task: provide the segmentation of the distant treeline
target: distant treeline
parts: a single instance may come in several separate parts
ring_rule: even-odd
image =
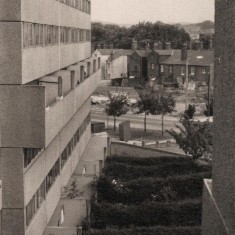
[[[113,24],[104,24],[97,22],[92,22],[92,41],[95,48],[99,45],[103,48],[109,48],[113,46],[114,48],[127,49],[131,49],[132,38],[135,38],[138,42],[140,50],[141,49],[145,48],[146,45],[151,42],[156,42],[161,41],[163,44],[167,42],[171,42],[172,48],[176,49],[180,49],[183,43],[190,41],[190,37],[188,33],[182,28],[177,27],[169,24],[165,24],[161,22],[152,23],[150,22],[141,22],[128,28],[126,27],[121,27],[117,25]]]

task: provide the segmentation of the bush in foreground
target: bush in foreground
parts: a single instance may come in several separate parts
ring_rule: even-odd
[[[174,201],[181,200],[189,198],[196,198],[201,197],[202,194],[203,178],[209,178],[210,174],[208,173],[199,173],[201,174],[178,176],[165,178],[155,178],[151,177],[145,178],[141,178],[129,181],[125,181],[113,180],[113,178],[106,177],[102,177],[99,179],[97,184],[98,198],[99,201],[105,201],[113,203],[134,204],[142,203],[147,200],[149,201],[164,202]]]
[[[122,204],[96,203],[93,203],[91,211],[91,224],[93,228],[104,229],[107,227],[111,227],[126,228],[133,226],[195,226],[199,226],[201,223],[201,200],[190,200],[188,201],[184,201],[172,204],[173,203],[150,203],[146,202],[138,205],[127,206]]]
[[[199,235],[201,234],[201,230],[200,227],[137,227],[133,228],[123,229],[118,229],[112,228],[105,230],[91,230],[91,231],[90,235]]]

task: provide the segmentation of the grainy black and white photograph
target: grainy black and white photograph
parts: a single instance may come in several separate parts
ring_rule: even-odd
[[[235,235],[235,35],[235,0],[0,0],[0,235]]]

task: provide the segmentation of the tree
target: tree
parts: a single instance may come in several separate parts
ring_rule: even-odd
[[[164,43],[167,42],[171,42],[174,49],[180,49],[183,43],[190,41],[190,37],[188,33],[184,29],[180,29],[177,27],[169,24],[165,24],[161,22],[152,23],[150,22],[141,22],[128,28],[126,27],[121,27],[117,25],[113,24],[104,24],[97,22],[92,22],[92,42],[95,46],[100,45],[104,48],[109,48],[112,44],[114,48],[127,49],[131,49],[132,39],[136,38],[139,43],[140,48],[144,49],[147,44],[153,41],[160,41]]]
[[[109,100],[108,100],[106,104],[105,111],[108,116],[113,116],[114,118],[114,131],[116,131],[116,118],[127,113],[129,109],[128,106],[128,100],[126,95],[119,94],[117,95],[113,95],[110,93],[108,93]]]
[[[196,111],[195,105],[192,105],[190,103],[187,110],[185,110],[184,115],[187,119],[188,116],[188,119],[193,119],[193,117]]]
[[[199,158],[204,157],[207,159],[211,159],[212,153],[212,127],[211,123],[207,122],[194,122],[189,119],[190,118],[184,117],[179,121],[182,125],[182,127],[178,125],[176,126],[179,130],[179,132],[174,130],[167,131],[176,141],[179,146],[185,153],[185,154],[190,155],[192,156],[194,160]]]
[[[139,93],[139,97],[137,101],[137,105],[138,109],[139,109],[137,113],[144,113],[144,131],[146,132],[147,130],[146,125],[147,119],[147,115],[151,114],[149,113],[154,113],[154,110],[156,106],[155,104],[156,100],[156,98],[153,92],[146,89]]]
[[[156,115],[161,115],[162,123],[162,137],[164,134],[164,118],[166,114],[169,114],[173,112],[175,107],[175,101],[172,95],[167,95],[161,94],[156,96],[158,97],[156,98],[154,103],[155,107],[151,110],[151,114]]]
[[[207,96],[205,99],[206,103],[206,110],[204,111],[204,115],[208,117],[213,116],[213,108],[214,102],[212,97],[208,98],[210,99],[208,100]]]

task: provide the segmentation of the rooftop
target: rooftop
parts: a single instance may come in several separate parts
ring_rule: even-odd
[[[214,51],[208,50],[201,50],[197,51],[193,50],[188,50],[188,61],[189,65],[200,66],[209,66],[213,63],[214,59]],[[161,61],[162,64],[179,65],[185,65],[186,61],[187,60],[181,60],[181,50],[171,50],[171,54],[167,58],[163,58]],[[159,54],[159,55],[163,55],[164,54]],[[197,57],[201,57],[200,59]],[[157,53],[159,52],[157,51],[156,51]],[[162,53],[162,49],[161,52]]]
[[[98,49],[102,55],[108,55],[110,56],[113,52],[113,59],[116,59],[120,57],[120,56],[124,56],[131,55],[133,52],[133,50],[121,49]]]

